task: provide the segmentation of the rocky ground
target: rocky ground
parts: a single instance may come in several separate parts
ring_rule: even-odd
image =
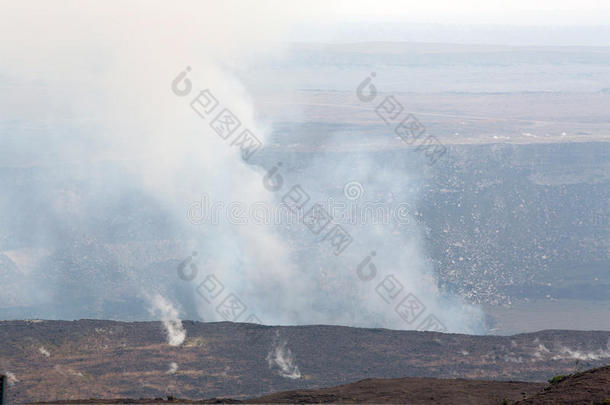
[[[121,322],[98,320],[75,321],[0,321],[0,371],[9,374],[9,400],[13,403],[90,398],[165,398],[169,396],[192,399],[219,397],[241,399],[257,397],[280,391],[314,389],[351,383],[370,378],[394,379],[407,377],[509,381],[545,382],[553,376],[569,374],[586,369],[610,364],[610,332],[559,331],[555,330],[509,336],[476,336],[427,332],[323,326],[274,327],[251,324],[183,322],[187,338],[177,346],[169,345],[163,324],[159,322]]]
[[[56,401],[55,404],[93,403],[116,404],[125,403],[154,403],[159,404],[171,402],[194,403],[313,403],[368,403],[433,404],[513,404],[517,405],[552,404],[610,404],[610,366],[565,376],[555,376],[549,384],[541,383],[487,381],[458,379],[409,378],[389,379],[368,379],[335,387],[312,390],[296,390],[277,393],[241,401],[227,398],[215,398],[198,401],[181,400],[172,397],[164,399],[160,398],[150,400],[142,399],[91,400],[79,401]]]

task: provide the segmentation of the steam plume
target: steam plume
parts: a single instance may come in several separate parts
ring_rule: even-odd
[[[177,363],[175,362],[171,362],[168,369],[167,374],[175,374],[179,368]]]
[[[3,60],[0,75],[8,85],[0,93],[0,105],[8,122],[16,122],[0,154],[4,167],[30,168],[41,178],[30,192],[15,186],[0,207],[5,218],[41,218],[27,223],[11,222],[11,232],[19,235],[18,248],[39,256],[14,270],[15,290],[32,292],[21,301],[10,305],[37,305],[36,317],[57,316],[78,318],[92,314],[74,313],[75,303],[65,302],[65,291],[83,291],[94,317],[122,317],[104,312],[104,300],[117,301],[137,295],[128,308],[130,317],[141,316],[148,291],[164,291],[153,299],[153,309],[161,314],[170,345],[182,345],[186,333],[170,298],[188,310],[193,318],[221,320],[217,302],[203,301],[195,292],[201,278],[187,285],[172,272],[173,261],[199,251],[201,275],[214,273],[223,284],[224,293],[232,291],[247,305],[247,311],[272,324],[330,323],[347,325],[416,328],[416,324],[406,324],[375,294],[375,284],[361,284],[354,271],[364,252],[377,251],[375,262],[381,277],[392,274],[399,278],[406,291],[416,292],[422,303],[454,332],[481,332],[481,310],[462,304],[458,298],[438,292],[430,266],[425,259],[420,238],[402,238],[381,227],[349,229],[354,239],[352,251],[338,258],[325,251],[300,229],[260,225],[194,227],[185,220],[186,209],[204,192],[219,201],[277,205],[292,184],[302,184],[316,201],[341,191],[348,178],[363,180],[367,193],[403,190],[415,182],[396,165],[391,166],[368,155],[346,155],[342,160],[324,153],[307,166],[298,160],[284,162],[286,187],[277,195],[264,188],[262,180],[272,161],[244,162],[238,149],[219,137],[189,105],[198,91],[207,89],[263,142],[269,139],[271,123],[258,119],[255,102],[238,77],[241,70],[286,46],[278,42],[296,21],[319,16],[317,7],[293,2],[181,2],[179,8],[162,2],[96,3],[64,3],[41,9],[39,2],[12,2],[3,7],[0,48]],[[192,93],[183,99],[171,93],[170,82],[189,65]],[[286,375],[297,375],[280,349],[271,358],[289,368]],[[416,202],[417,194],[404,192],[403,201]],[[87,277],[72,277],[84,268],[91,270]],[[271,89],[275,78],[267,78]],[[170,240],[179,247],[168,247]]]
[[[5,371],[5,373],[4,373],[7,378],[8,385],[11,386],[15,385],[19,381],[14,373],[13,373],[9,371]]]
[[[46,348],[43,347],[45,346],[41,346],[40,348],[39,346],[39,351],[42,355],[46,357],[50,357],[50,354]]]
[[[178,346],[182,344],[186,337],[186,331],[182,324],[181,320],[179,318],[178,312],[171,302],[162,296],[158,294],[152,298],[152,305],[151,314],[159,314],[166,332],[168,344],[172,346]]]
[[[275,369],[283,377],[291,379],[297,379],[301,378],[301,373],[296,363],[294,356],[291,351],[287,346],[287,340],[283,339],[280,339],[278,331],[274,340],[272,348],[267,357],[268,364],[270,369]]]

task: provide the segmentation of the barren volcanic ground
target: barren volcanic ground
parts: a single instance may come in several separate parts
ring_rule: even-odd
[[[516,382],[479,381],[475,380],[415,378],[387,379],[369,379],[336,387],[316,390],[306,390],[282,392],[261,397],[248,401],[254,403],[388,403],[431,404],[499,404],[514,403],[520,405],[551,404],[555,405],[566,404],[606,404],[610,402],[610,367],[603,367],[566,376],[557,376],[551,384]]]
[[[49,402],[55,404],[93,404],[98,403],[111,404],[134,403],[138,404],[191,403],[205,404],[216,403],[370,403],[427,404],[466,404],[470,405],[497,404],[533,405],[538,404],[566,405],[583,404],[606,404],[610,402],[610,365],[565,376],[555,376],[549,384],[528,382],[422,378],[368,379],[335,387],[318,389],[285,391],[259,397],[240,400],[229,398],[216,398],[196,400],[178,399],[174,397],[149,399],[142,398],[136,399],[131,398],[64,400]]]
[[[580,369],[603,366],[610,363],[610,332],[552,330],[511,336],[475,336],[426,332],[322,326],[274,327],[251,324],[183,322],[187,335],[183,344],[174,347],[167,344],[163,325],[158,322],[121,322],[97,320],[74,321],[0,321],[0,370],[12,373],[9,400],[16,402],[62,399],[105,398],[175,397],[196,399],[218,397],[244,398],[288,390],[319,388],[349,383],[368,378],[392,378],[415,377],[487,379],[541,382],[555,375],[572,373]],[[299,371],[289,378],[270,359],[269,354],[279,346],[284,348],[283,359],[290,358]]]

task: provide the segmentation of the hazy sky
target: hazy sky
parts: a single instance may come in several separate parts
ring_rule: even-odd
[[[311,9],[314,20],[304,17],[302,24],[292,31],[292,40],[299,41],[330,42],[391,41],[462,43],[478,43],[508,45],[561,45],[610,46],[610,1],[581,0],[538,0],[534,1],[522,0],[507,1],[495,0],[447,0],[405,1],[395,0],[383,1],[316,1]]]
[[[399,19],[407,21],[433,23],[482,24],[535,25],[583,25],[608,24],[610,13],[610,1],[596,0],[514,0],[510,1],[500,0],[446,0],[402,1],[398,0],[380,1],[346,0],[335,2],[323,2],[334,6],[338,14],[345,16],[374,19]]]
[[[515,45],[571,45],[610,46],[610,1],[602,0],[419,0],[310,0],[281,1],[277,0],[233,0],[181,1],[171,5],[161,2],[126,1],[120,4],[93,0],[48,2],[38,1],[16,1],[0,0],[0,32],[6,41],[11,41],[11,27],[25,29],[33,35],[46,35],[67,25],[80,27],[83,32],[90,29],[88,20],[93,16],[97,26],[105,25],[107,32],[117,28],[114,17],[131,20],[134,25],[149,19],[164,24],[173,19],[177,21],[197,15],[197,30],[206,32],[206,25],[222,24],[235,27],[222,38],[226,41],[240,36],[275,34],[281,25],[282,35],[276,38],[280,42],[287,41],[337,42],[386,41],[477,43]],[[59,17],[55,28],[40,30],[38,21],[49,20],[53,17]],[[179,23],[171,34],[184,29]],[[247,26],[232,23],[236,21],[248,21]]]

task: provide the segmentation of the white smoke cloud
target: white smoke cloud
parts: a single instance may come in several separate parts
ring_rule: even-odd
[[[9,386],[12,386],[19,382],[15,374],[9,371],[5,371],[4,373],[7,379],[7,382]]]
[[[579,360],[583,361],[592,360],[598,360],[610,358],[610,339],[608,342],[606,348],[602,348],[595,350],[573,349],[564,345],[555,346],[552,350],[545,345],[539,342],[539,339],[535,339],[534,343],[538,344],[537,348],[533,351],[531,361],[561,360]]]
[[[48,151],[52,151],[52,161],[117,160],[128,162],[133,179],[111,179],[117,185],[109,191],[143,187],[166,208],[169,221],[188,242],[234,273],[222,279],[232,288],[257,290],[258,298],[268,296],[267,290],[287,291],[270,302],[252,303],[261,307],[259,312],[269,311],[267,319],[289,322],[295,319],[279,319],[278,301],[296,310],[303,307],[302,294],[275,287],[292,283],[293,290],[312,291],[306,281],[300,287],[290,281],[299,278],[299,268],[291,261],[289,244],[268,227],[238,228],[220,225],[213,234],[202,235],[184,220],[184,208],[204,189],[222,201],[273,201],[261,183],[261,174],[242,162],[238,148],[228,146],[188,105],[198,90],[208,89],[260,139],[264,140],[266,131],[256,119],[250,96],[230,71],[250,58],[258,57],[281,45],[279,39],[294,19],[311,14],[309,6],[275,2],[231,2],[186,2],[177,7],[158,2],[135,2],[120,6],[95,4],[88,8],[69,3],[39,11],[39,5],[31,3],[9,7],[2,12],[8,23],[2,27],[11,41],[0,42],[3,58],[3,73],[18,84],[0,95],[0,105],[10,107],[9,115],[44,127],[50,124],[29,106],[33,102],[46,108],[44,116],[63,123],[91,122],[103,129],[103,135],[94,137],[95,147],[88,147],[85,127],[77,139],[64,139],[60,136],[19,142],[3,161],[17,165],[31,165],[49,161]],[[192,66],[193,93],[188,100],[177,98],[170,90],[170,82],[187,65]],[[92,210],[71,199],[70,215],[72,224]],[[220,319],[215,310],[201,301],[199,312],[204,319]],[[41,95],[30,79],[35,78],[52,90]],[[250,263],[242,275],[235,269],[242,262]],[[37,233],[56,238],[52,229],[42,229]],[[55,55],[58,48],[62,49],[61,59]]]
[[[271,349],[267,356],[267,359],[270,369],[275,370],[283,377],[291,379],[297,379],[301,378],[301,373],[294,357],[291,351],[287,346],[287,340],[283,339],[280,339],[278,331],[275,338]]]
[[[532,360],[543,360],[550,352],[550,350],[543,344],[539,344],[537,348],[534,352],[533,355],[534,359]]]
[[[165,329],[167,337],[167,341],[170,346],[180,346],[184,341],[186,337],[186,331],[179,317],[178,311],[169,300],[158,294],[156,294],[151,299],[152,308],[149,309],[152,315],[159,316]]]
[[[44,356],[48,358],[49,356],[50,358],[50,353],[48,351],[44,346],[40,346],[39,348],[39,352]]]
[[[406,290],[416,293],[428,310],[454,332],[480,332],[481,310],[461,303],[457,298],[440,295],[419,241],[389,236],[386,228],[353,229],[354,249],[340,259],[298,239],[302,228],[294,227],[287,233],[267,225],[232,226],[222,223],[213,229],[193,227],[185,219],[186,210],[204,191],[217,201],[278,204],[281,196],[272,194],[262,186],[263,168],[244,164],[238,149],[221,139],[188,105],[198,91],[207,89],[263,142],[269,131],[269,123],[257,119],[256,106],[235,72],[283,47],[281,39],[294,23],[334,12],[328,5],[277,1],[181,2],[179,7],[165,3],[133,1],[125,4],[103,3],[66,3],[44,7],[38,2],[16,2],[5,5],[0,30],[0,49],[3,59],[1,74],[11,85],[0,91],[0,105],[8,120],[25,123],[32,129],[2,148],[0,158],[6,165],[25,166],[69,162],[122,161],[129,168],[129,176],[117,179],[105,173],[91,174],[101,196],[115,193],[119,197],[133,189],[143,189],[164,209],[168,222],[183,241],[185,256],[196,249],[211,265],[201,266],[207,274],[223,270],[218,276],[227,291],[235,291],[251,311],[268,323],[281,324],[327,323],[412,329],[418,325],[405,323],[375,293],[375,284],[362,285],[354,273],[355,266],[373,249],[377,250],[375,261],[381,276],[396,274]],[[326,198],[325,189],[332,187],[343,188],[344,178],[371,179],[364,184],[367,192],[404,187],[406,175],[397,168],[381,167],[371,159],[355,157],[339,162],[324,156],[290,179],[286,174],[285,193],[291,185],[300,181],[314,197]],[[42,235],[59,246],[81,237],[78,225],[87,222],[97,207],[66,191],[54,206],[55,223],[77,224],[60,235],[52,226],[29,230],[31,234]],[[181,345],[186,334],[172,302],[159,295],[153,298],[153,309],[160,311],[170,345]],[[193,67],[188,76],[194,87],[189,97],[179,98],[170,91],[170,82],[187,66]],[[221,320],[215,305],[199,299],[191,283],[198,313],[204,320]],[[133,283],[148,283],[146,275],[133,274],[132,266],[119,262]],[[26,288],[45,298],[44,285]],[[332,279],[318,277],[321,266],[329,270]],[[416,201],[417,195],[408,195],[408,201]],[[329,179],[329,173],[344,173]],[[45,189],[40,195],[54,194]],[[55,131],[59,127],[73,130]]]
[[[518,363],[522,363],[523,361],[522,357],[521,356],[517,357],[514,353],[510,353],[509,355],[505,355],[504,357],[504,361],[509,362]]]
[[[169,368],[167,372],[165,373],[170,374],[175,374],[177,371],[179,367],[177,363],[176,362],[172,362],[169,364]]]
[[[574,350],[567,347],[561,347],[559,350],[559,354],[554,355],[551,360],[579,360],[583,361],[590,360],[598,360],[603,359],[610,358],[610,350],[599,349],[591,351],[579,350]]]

